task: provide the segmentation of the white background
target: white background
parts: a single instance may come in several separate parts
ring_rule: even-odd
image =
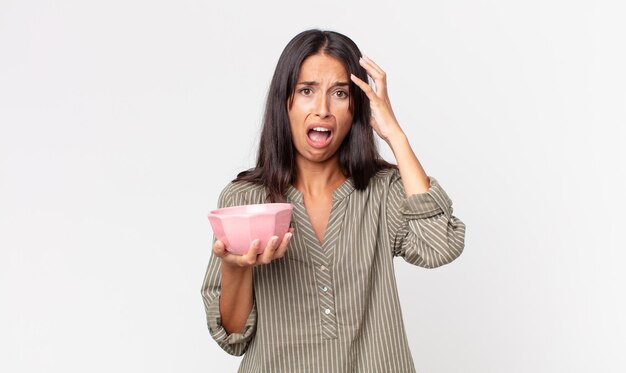
[[[393,107],[427,173],[436,177],[454,201],[454,213],[467,224],[466,248],[460,259],[435,271],[414,267],[398,259],[396,268],[408,336],[418,372],[626,372],[624,215],[626,182],[626,60],[624,10],[619,1],[568,1],[564,0],[391,2],[332,1],[265,3],[124,0],[102,1],[46,1],[0,0],[0,372],[232,372],[240,361],[220,350],[208,333],[199,289],[209,257],[211,233],[205,214],[216,205],[219,191],[238,172],[253,165],[265,95],[280,52],[296,33],[315,26],[349,35],[361,49],[387,71]]]

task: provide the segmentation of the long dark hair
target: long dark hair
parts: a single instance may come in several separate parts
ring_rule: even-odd
[[[255,168],[239,173],[235,181],[250,181],[264,186],[267,192],[267,199],[271,202],[283,201],[285,192],[289,185],[293,184],[296,178],[295,153],[288,114],[288,104],[294,92],[302,62],[309,56],[321,53],[331,56],[342,62],[348,74],[352,73],[364,81],[368,81],[367,72],[359,65],[360,51],[357,46],[349,37],[336,32],[314,29],[305,31],[297,35],[287,44],[278,61],[268,92],[257,159]],[[349,90],[353,121],[350,131],[339,148],[339,160],[342,171],[347,177],[351,177],[357,190],[362,190],[366,188],[371,178],[381,169],[395,167],[382,159],[377,150],[373,131],[368,122],[370,114],[369,100],[360,88],[350,81]]]

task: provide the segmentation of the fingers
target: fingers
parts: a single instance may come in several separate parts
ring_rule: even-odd
[[[232,254],[224,249],[222,256],[215,254],[220,257],[223,263],[225,263],[231,266],[240,267],[242,268],[254,266],[257,261],[257,254],[260,242],[261,241],[257,239],[252,242],[250,247],[247,253],[243,255]],[[223,243],[219,243],[223,246]]]
[[[366,70],[369,76],[373,79],[376,86],[376,92],[379,94],[377,95],[383,97],[387,94],[386,81],[386,73],[373,61],[368,57],[364,55],[359,60],[360,65]]]
[[[353,74],[351,74],[351,78],[354,83],[363,90],[367,97],[372,101],[379,99],[372,87],[366,82],[365,82]]]
[[[375,70],[376,70],[378,74],[382,77],[386,77],[386,73],[372,60],[367,56],[365,55],[363,55],[362,59]]]
[[[221,258],[226,255],[227,251],[226,252],[226,247],[222,241],[218,240],[217,239],[214,243],[212,248],[214,255]]]
[[[256,264],[257,260],[257,253],[260,245],[260,241],[259,239],[255,239],[251,244],[250,248],[247,253],[239,257],[239,264],[242,266],[252,266]]]
[[[290,229],[290,232],[286,233],[280,245],[276,250],[275,255],[276,258],[282,258],[284,255],[287,249],[289,243],[293,235],[293,229]]]
[[[267,264],[271,262],[274,258],[274,253],[276,250],[278,238],[277,236],[272,236],[274,237],[271,237],[263,253],[258,256],[257,260],[258,264]]]
[[[218,240],[216,240],[213,246],[213,253],[223,261],[231,265],[235,265],[241,267],[249,267],[261,264],[267,264],[275,260],[283,257],[287,249],[290,239],[292,238],[294,229],[290,228],[283,238],[282,242],[279,242],[279,238],[276,236],[271,237],[263,253],[259,254],[260,240],[256,239],[252,242],[250,248],[246,254],[242,255],[234,255],[228,252],[224,243]]]

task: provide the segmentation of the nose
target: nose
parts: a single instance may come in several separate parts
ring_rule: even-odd
[[[316,115],[320,117],[321,118],[325,118],[329,116],[330,116],[329,100],[328,99],[326,95],[320,95],[320,96],[316,105]]]

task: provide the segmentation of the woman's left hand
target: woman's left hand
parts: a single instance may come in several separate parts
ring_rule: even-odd
[[[386,74],[379,66],[366,56],[363,56],[359,61],[362,66],[373,80],[376,87],[376,91],[366,82],[351,74],[351,78],[354,83],[362,89],[369,99],[371,112],[370,124],[376,133],[385,141],[389,142],[390,137],[396,134],[402,134],[402,131],[396,119],[392,109],[387,90]]]

